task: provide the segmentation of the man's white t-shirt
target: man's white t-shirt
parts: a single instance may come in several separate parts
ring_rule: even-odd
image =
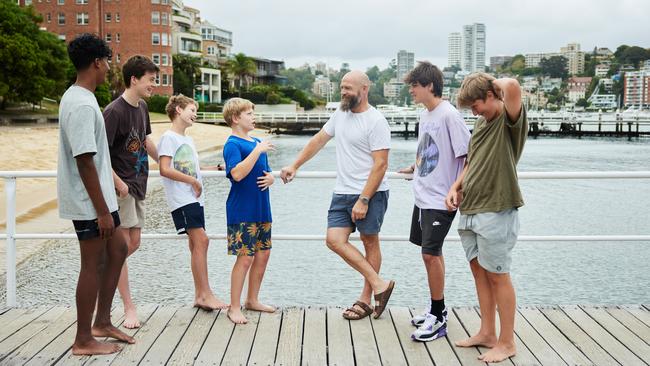
[[[322,129],[330,136],[335,137],[336,145],[337,169],[337,178],[334,193],[339,194],[359,194],[363,191],[374,163],[372,156],[373,151],[390,149],[391,130],[388,123],[384,116],[371,105],[368,110],[358,113],[337,109]],[[385,175],[377,191],[384,191],[389,190]]]
[[[203,184],[200,169],[198,154],[191,137],[178,134],[168,129],[162,136],[157,148],[159,156],[168,156],[172,158],[171,166],[176,170],[182,173],[193,177]],[[195,202],[198,202],[202,207],[204,204],[204,192],[197,198],[190,184],[173,180],[162,176],[163,184],[165,191],[168,204],[171,211]]]

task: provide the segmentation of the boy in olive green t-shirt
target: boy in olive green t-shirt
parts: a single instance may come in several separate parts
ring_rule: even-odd
[[[460,347],[484,346],[492,349],[478,358],[485,362],[499,362],[516,354],[514,338],[514,325],[516,298],[510,275],[511,253],[517,239],[519,229],[518,208],[524,205],[518,183],[516,166],[521,156],[527,136],[528,127],[526,113],[522,104],[520,84],[514,79],[496,79],[487,73],[474,73],[464,80],[458,96],[458,107],[470,107],[474,115],[480,115],[475,124],[468,151],[468,156],[463,172],[452,186],[446,199],[446,204],[449,210],[459,208],[461,213],[458,229],[475,281],[481,313],[481,326],[479,332],[468,339],[455,343]],[[496,336],[495,320],[498,307],[500,322],[500,335]]]

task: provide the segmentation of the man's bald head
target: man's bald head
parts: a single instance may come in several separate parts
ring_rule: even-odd
[[[342,80],[343,81],[348,81],[355,84],[359,86],[364,86],[369,87],[370,85],[370,80],[367,75],[363,72],[359,70],[354,70],[345,74]]]

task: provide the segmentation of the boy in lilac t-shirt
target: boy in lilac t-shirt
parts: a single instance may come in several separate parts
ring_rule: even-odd
[[[470,133],[460,113],[448,102],[441,98],[443,83],[442,74],[438,68],[428,62],[422,62],[406,76],[405,81],[410,86],[409,90],[415,101],[424,104],[425,108],[420,117],[418,144],[415,165],[401,171],[405,173],[413,173],[413,189],[415,200],[411,226],[410,241],[422,248],[422,257],[426,268],[431,298],[431,308],[422,315],[415,316],[411,323],[419,328],[412,334],[412,339],[419,341],[429,341],[442,337],[446,334],[446,324],[447,312],[444,302],[444,259],[442,253],[442,247],[457,211],[448,211],[444,201],[451,186],[462,171],[470,137]]]

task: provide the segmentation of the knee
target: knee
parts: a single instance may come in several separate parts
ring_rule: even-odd
[[[489,280],[490,285],[494,287],[503,284],[508,279],[508,275],[504,273],[495,273],[487,271],[486,271],[488,282]]]
[[[337,252],[341,249],[344,244],[342,241],[338,240],[335,238],[328,236],[326,239],[326,244],[329,249],[335,252]]]
[[[194,250],[207,251],[209,244],[209,239],[207,236],[203,236],[193,241],[194,246]]]
[[[254,260],[254,256],[238,256],[237,258],[236,265],[247,270],[250,268]]]
[[[363,235],[363,234],[359,236],[366,250],[366,251],[375,249],[379,248],[379,239],[378,235]]]
[[[424,262],[426,266],[432,266],[440,263],[440,256],[436,256],[428,254],[422,254],[423,262]]]

